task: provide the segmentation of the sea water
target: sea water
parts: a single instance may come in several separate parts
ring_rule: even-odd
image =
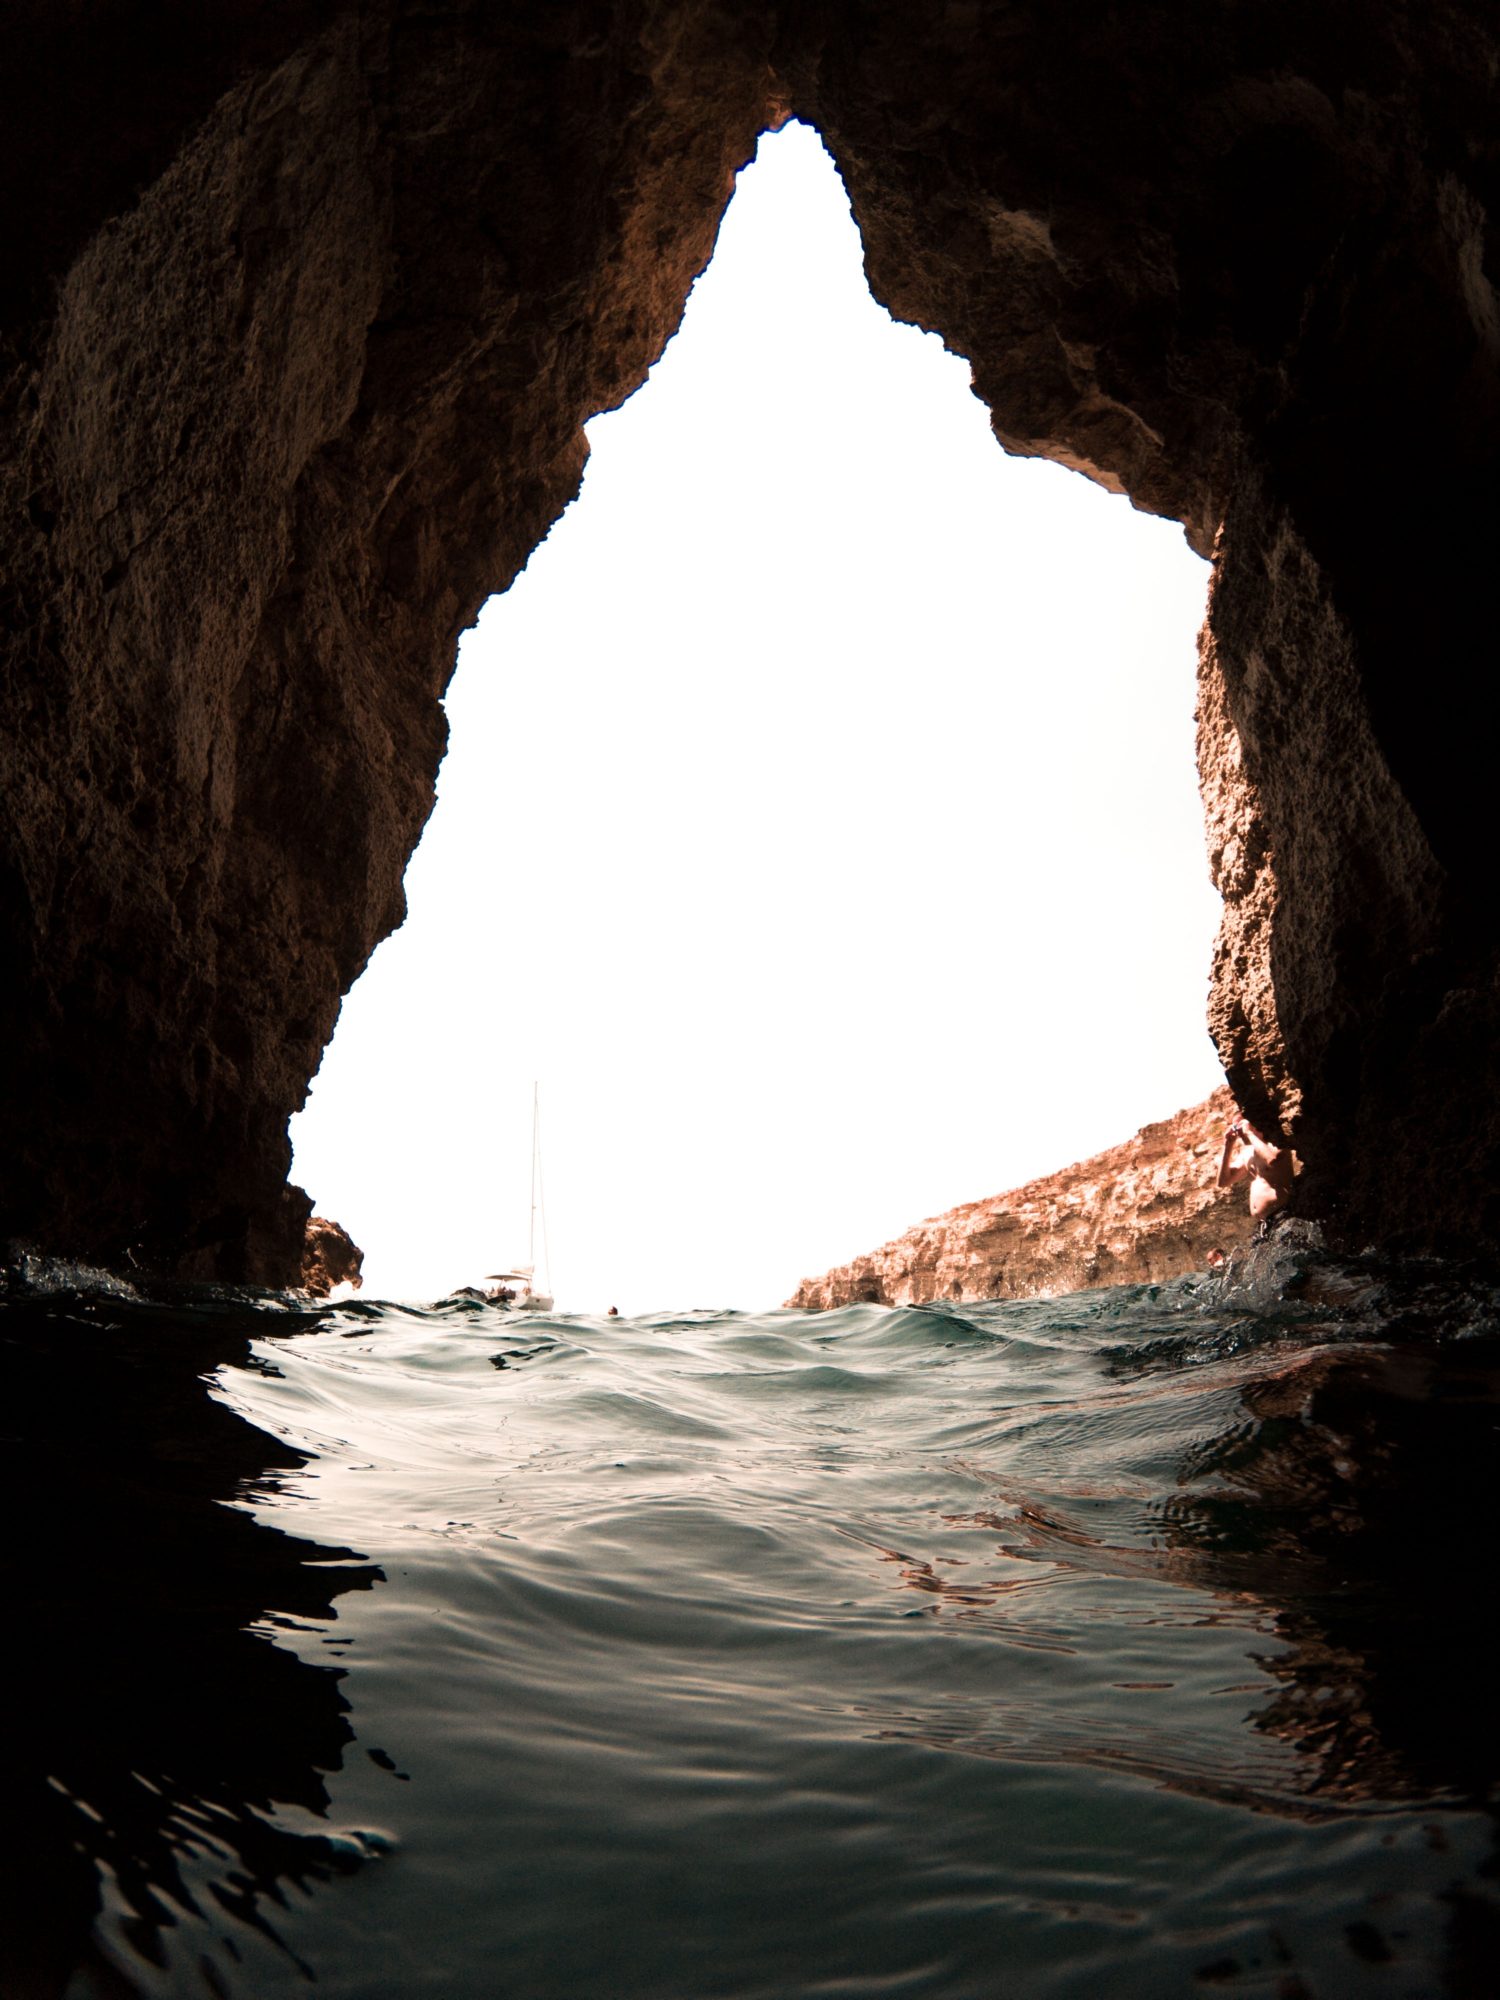
[[[425,1306],[202,1293],[171,1298],[45,1272],[0,1307],[10,1382],[11,1793],[6,1995],[444,1996],[444,2000],[788,2000],[1215,1995],[1489,1995],[1500,1976],[1494,1809],[1496,1686],[1484,1625],[1493,1582],[1500,1317],[1492,1290],[1441,1267],[1347,1265],[1271,1250],[1233,1275],[1023,1302],[804,1313],[705,1310],[624,1320],[521,1314],[462,1297]]]

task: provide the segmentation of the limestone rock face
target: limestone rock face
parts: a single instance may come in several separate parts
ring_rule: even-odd
[[[1306,1199],[1338,1239],[1500,1245],[1500,996],[1485,730],[1500,414],[1495,218],[1500,212],[1500,25],[1481,0],[1298,0],[1057,7],[1048,0],[819,0],[794,8],[731,0],[236,1],[166,9],[146,39],[115,6],[19,0],[0,87],[0,781],[0,1027],[6,1051],[0,1234],[99,1262],[130,1256],[192,1275],[296,1281],[309,1200],[287,1184],[287,1133],[350,983],[403,912],[401,874],[431,805],[456,638],[488,594],[507,585],[578,485],[587,417],[630,394],[670,334],[758,131],[794,113],[820,126],[847,180],[877,296],[966,355],[1006,448],[1052,457],[1182,523],[1215,568],[1202,654],[1199,755],[1212,870],[1226,902],[1208,1015],[1233,1090],[1260,1129],[1297,1144]]]
[[[898,1239],[800,1286],[786,1304],[815,1311],[860,1302],[894,1305],[1048,1296],[1105,1285],[1158,1282],[1205,1267],[1212,1250],[1226,1255],[1250,1233],[1245,1189],[1216,1187],[1225,1124],[1235,1115],[1228,1090],[1218,1090],[1202,1103],[1142,1129],[1121,1145],[1010,1192],[974,1202],[917,1225]]]
[[[327,1218],[312,1216],[306,1225],[301,1273],[301,1288],[316,1297],[326,1297],[338,1286],[346,1283],[356,1289],[362,1285],[361,1272],[364,1254],[340,1224]]]

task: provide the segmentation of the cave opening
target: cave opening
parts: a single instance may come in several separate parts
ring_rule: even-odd
[[[919,1218],[1078,1159],[1203,1096],[1222,1079],[1202,1013],[1218,901],[1209,885],[1193,759],[1193,653],[1208,573],[1179,530],[1053,464],[1006,457],[960,359],[872,299],[843,185],[816,132],[795,123],[760,142],[676,337],[640,392],[592,424],[585,487],[507,594],[491,600],[461,649],[438,805],[407,874],[409,916],[354,988],[294,1136],[297,1180],[366,1247],[366,1284],[378,1293],[433,1296],[499,1267],[525,1244],[531,1080],[542,1085],[555,1279],[562,1308],[775,1304],[805,1275],[869,1247]]]

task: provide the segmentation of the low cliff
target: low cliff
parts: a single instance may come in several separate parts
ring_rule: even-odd
[[[922,1222],[896,1240],[820,1277],[803,1281],[787,1305],[815,1311],[851,1303],[918,1304],[938,1298],[968,1300],[1047,1295],[1103,1285],[1159,1281],[1205,1266],[1210,1250],[1227,1250],[1249,1232],[1244,1188],[1220,1191],[1215,1184],[1224,1127],[1234,1113],[1230,1092],[1221,1088],[1200,1104],[1142,1128],[1130,1140],[1052,1175]]]

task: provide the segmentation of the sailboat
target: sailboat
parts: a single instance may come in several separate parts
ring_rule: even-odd
[[[501,1273],[487,1274],[486,1282],[500,1285],[504,1290],[491,1296],[501,1303],[513,1303],[522,1310],[551,1311],[555,1301],[551,1292],[550,1259],[540,1147],[538,1086],[534,1081],[533,1093],[530,1223],[527,1261]],[[541,1214],[545,1287],[539,1291],[535,1287],[536,1226],[539,1207]],[[519,1294],[510,1290],[512,1285],[520,1286]]]

